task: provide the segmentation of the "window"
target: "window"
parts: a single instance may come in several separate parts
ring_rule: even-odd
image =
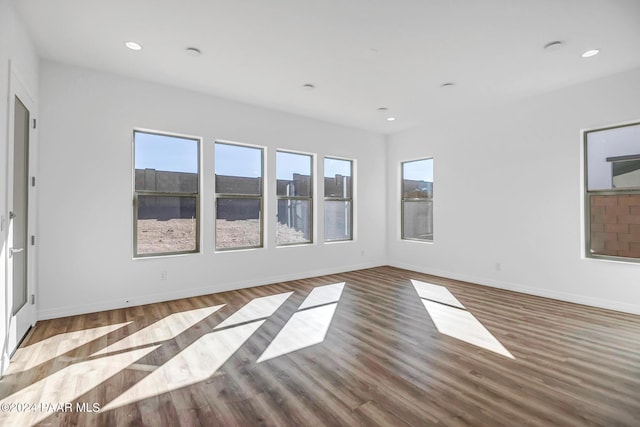
[[[402,180],[401,189],[402,193],[401,210],[401,233],[402,239],[429,241],[433,241],[433,158],[402,162]]]
[[[324,235],[325,241],[331,241],[352,240],[352,215],[353,211],[352,194],[352,161],[326,157],[324,160],[324,187],[325,191],[324,204]]]
[[[282,151],[277,151],[276,155],[277,203],[277,215],[278,219],[276,241],[278,245],[286,245],[306,243],[312,243],[313,180],[312,173],[313,156]]]
[[[586,253],[587,257],[622,259],[640,261],[640,123],[609,128],[593,130],[585,132],[585,164],[586,178],[585,182],[586,244]]]
[[[199,140],[190,138],[144,132],[134,131],[134,169],[135,179],[134,202],[134,257],[159,255],[199,252]]]
[[[215,142],[216,231],[216,250],[224,250],[246,248],[263,247],[263,224],[262,220],[263,200],[263,149],[220,142]]]

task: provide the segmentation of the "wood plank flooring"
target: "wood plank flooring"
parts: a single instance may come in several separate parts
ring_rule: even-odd
[[[0,425],[159,426],[519,426],[640,426],[640,317],[474,285],[389,267],[370,269],[136,307],[38,322],[13,358],[8,372],[0,381]],[[513,355],[512,359],[438,332],[410,279],[443,286]],[[290,352],[258,362],[262,354],[291,318],[290,329],[312,324],[313,331],[295,338],[279,338],[278,350]],[[295,350],[295,344],[319,336],[319,343]],[[344,282],[344,286],[317,291],[302,305],[314,288]],[[224,321],[247,305],[242,312],[223,325]],[[322,341],[327,320],[331,322]]]

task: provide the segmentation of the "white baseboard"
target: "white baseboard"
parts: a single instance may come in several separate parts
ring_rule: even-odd
[[[43,320],[116,309],[198,296],[235,290],[312,277],[335,274],[386,265],[385,261],[364,263],[338,267],[321,269],[292,274],[265,277],[260,279],[221,283],[210,286],[145,295],[133,296],[129,299],[135,304],[124,304],[124,298],[85,304],[78,306],[71,306],[46,309],[38,311],[38,320]]]
[[[38,320],[43,320],[121,308],[136,305],[141,305],[210,294],[288,281],[333,274],[387,265],[384,261],[356,264],[335,268],[320,269],[301,273],[265,277],[261,279],[222,283],[204,287],[132,297],[136,304],[126,305],[122,299],[112,300],[86,304],[81,306],[71,306],[39,310],[38,315]],[[527,286],[457,273],[421,266],[399,262],[393,262],[388,265],[395,267],[451,279],[512,291],[584,305],[640,315],[640,305],[600,299],[574,294]]]
[[[638,315],[640,315],[640,305],[589,297],[581,295],[538,288],[473,276],[441,270],[399,262],[391,262],[390,266],[446,278],[468,282],[475,284],[507,290],[532,295],[573,303]]]

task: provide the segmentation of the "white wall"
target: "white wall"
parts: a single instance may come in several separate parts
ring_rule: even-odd
[[[493,286],[640,314],[640,264],[584,259],[581,130],[640,120],[640,69],[496,108],[428,122],[417,128],[385,139],[379,135],[92,70],[45,61],[41,65],[40,96],[40,148],[39,318],[48,318],[226,290],[377,265],[387,264]],[[310,246],[275,248],[274,221],[267,221],[265,249],[219,253],[213,251],[213,174],[204,174],[201,254],[132,260],[132,207],[131,132],[135,127],[204,137],[203,170],[213,171],[213,140],[218,139],[267,146],[267,219],[275,219],[274,157],[277,148],[316,153],[319,166],[324,155],[354,158],[357,166],[356,241],[326,245],[321,242],[323,220],[321,210],[316,215],[316,243]],[[399,240],[399,162],[431,156],[435,157],[435,243],[431,244]],[[161,280],[161,271],[168,272],[168,280]],[[316,180],[319,195],[322,180]]]
[[[390,137],[388,141],[388,256],[391,265],[487,285],[640,314],[640,264],[584,259],[582,172],[582,130],[640,120],[640,70],[634,70],[607,78],[529,99],[515,104],[427,123],[418,128]],[[434,244],[399,240],[399,165],[400,161],[426,156],[435,157],[434,210]]]
[[[379,135],[220,99],[213,97],[82,68],[43,61],[41,70],[40,235],[39,293],[40,297],[39,318],[48,318],[251,286],[384,264],[386,260],[385,175],[384,138]],[[204,182],[201,198],[203,213],[201,220],[201,254],[132,260],[132,132],[135,127],[204,137],[203,158]],[[356,241],[324,244],[317,237],[314,245],[276,248],[273,232],[276,214],[275,191],[275,150],[280,148],[315,153],[320,167],[324,154],[355,159],[357,171],[356,194]],[[213,143],[217,139],[267,146],[266,249],[213,253]],[[316,237],[323,234],[323,216],[320,210],[316,215]],[[322,194],[322,180],[316,179],[317,194]],[[161,280],[161,271],[167,271],[167,280]]]
[[[9,113],[8,109],[10,92],[9,81],[9,62],[29,91],[31,96],[37,100],[38,92],[38,57],[24,26],[6,0],[0,0],[0,166],[0,219],[4,221],[0,236],[0,281],[2,285],[0,289],[0,337],[2,357],[2,366],[0,366],[0,372],[4,372],[6,365],[6,339],[9,328],[10,306],[7,296],[7,279],[6,275],[7,257],[7,219],[8,215],[7,192],[7,163],[9,135],[8,130],[8,121]]]

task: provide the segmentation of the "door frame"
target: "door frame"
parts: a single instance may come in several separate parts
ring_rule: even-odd
[[[4,373],[8,367],[9,359],[27,333],[28,329],[35,325],[37,319],[36,272],[37,255],[31,237],[36,235],[36,220],[37,206],[36,187],[31,184],[37,168],[37,130],[34,126],[38,115],[37,104],[32,94],[14,63],[10,59],[9,64],[9,86],[7,103],[8,109],[7,126],[6,169],[6,212],[3,213],[6,227],[3,231],[3,237],[7,247],[4,252],[5,274],[5,326],[0,373]],[[18,316],[14,316],[12,308],[13,290],[12,262],[9,257],[9,235],[11,224],[9,217],[9,212],[13,206],[14,172],[14,136],[15,100],[17,96],[29,112],[28,168],[27,189],[28,216],[27,221],[28,241],[25,248],[27,263],[26,279],[27,283],[27,302],[19,312],[21,325],[26,326],[24,335],[18,337],[16,320]]]

